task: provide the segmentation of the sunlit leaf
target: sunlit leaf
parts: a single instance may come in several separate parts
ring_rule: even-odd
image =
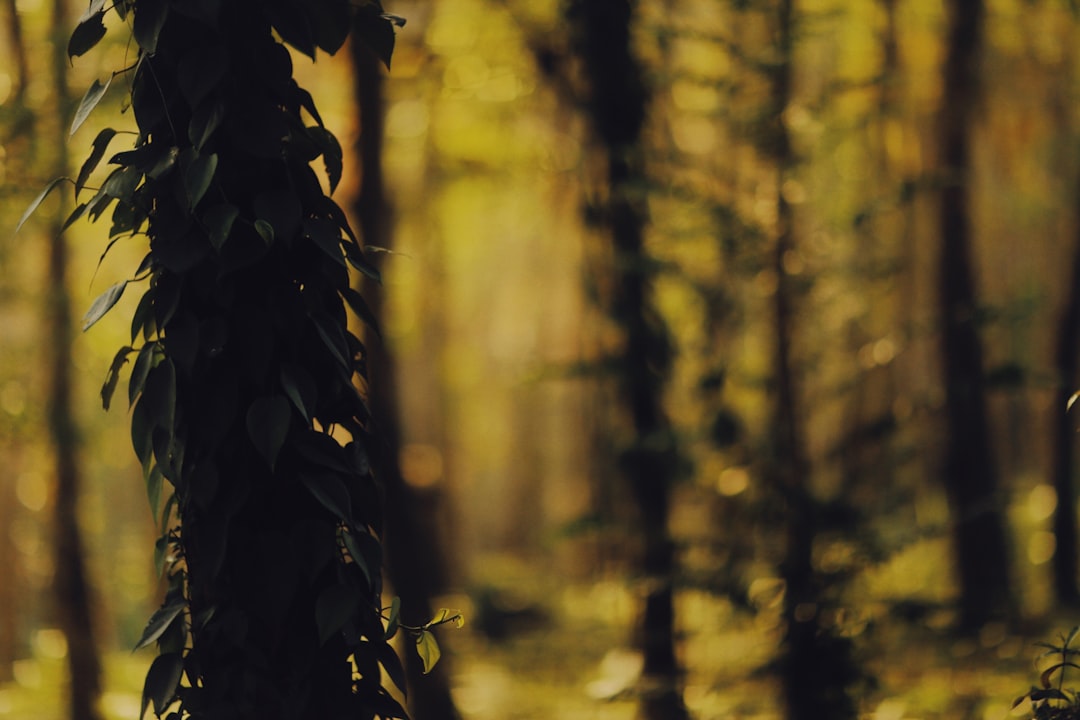
[[[416,639],[416,650],[422,662],[424,674],[428,674],[434,667],[441,657],[441,652],[439,646],[433,633],[422,629]]]
[[[69,134],[73,135],[87,118],[104,96],[112,80],[112,76],[110,76],[103,84],[100,80],[95,79],[84,95],[79,105],[76,110],[70,129]]]
[[[29,218],[37,209],[47,196],[60,184],[64,182],[71,182],[70,178],[62,177],[52,180],[29,205],[20,218],[15,228],[15,232],[18,232]]]
[[[288,432],[291,414],[288,401],[282,396],[270,396],[256,399],[249,408],[246,417],[246,424],[249,438],[262,458],[273,469]]]
[[[82,319],[82,326],[83,332],[87,330],[99,320],[116,304],[122,295],[127,284],[126,280],[113,285],[96,299]]]

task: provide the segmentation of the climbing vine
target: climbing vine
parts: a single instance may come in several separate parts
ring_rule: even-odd
[[[72,59],[91,50],[106,34],[105,16],[114,12],[133,36],[131,65],[92,83],[74,114],[73,134],[114,85],[124,84],[137,131],[101,129],[75,179],[58,178],[32,203],[23,221],[57,185],[73,183],[77,204],[64,227],[84,217],[96,222],[111,210],[107,253],[118,242],[144,237],[149,247],[136,272],[98,296],[83,319],[84,330],[104,316],[133,284],[144,289],[131,321],[130,343],[117,351],[100,394],[107,410],[127,364],[132,440],[161,532],[154,558],[168,586],[163,603],[151,618],[137,647],[158,646],[146,678],[142,705],[167,718],[401,718],[406,714],[382,682],[383,673],[403,689],[401,664],[388,642],[399,628],[395,604],[381,608],[380,492],[368,460],[372,429],[362,389],[366,381],[364,344],[347,326],[350,311],[372,326],[373,318],[362,297],[350,287],[350,268],[378,280],[362,243],[331,196],[342,176],[342,148],[319,114],[312,96],[293,79],[291,47],[314,60],[318,51],[334,54],[352,32],[389,66],[398,19],[373,0],[90,0],[66,47]],[[461,620],[455,612],[442,610],[427,626],[404,628],[428,664],[439,658],[431,627]],[[135,140],[117,152],[119,138]],[[107,173],[96,171],[108,154]]]

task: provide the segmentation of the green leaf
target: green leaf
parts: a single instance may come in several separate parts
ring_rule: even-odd
[[[109,144],[116,134],[115,130],[111,128],[105,128],[98,133],[93,142],[91,153],[81,167],[75,183],[75,192],[77,197],[79,192],[84,186],[90,175],[97,166],[102,158]]]
[[[117,385],[121,368],[126,364],[128,355],[135,350],[130,346],[124,346],[116,354],[107,373],[106,380],[101,390],[101,394],[104,410],[108,411],[110,406],[111,399]]]
[[[339,228],[333,221],[322,218],[309,218],[303,222],[303,234],[310,239],[329,257],[339,264],[345,267],[345,260],[342,255],[341,246],[341,233]]]
[[[254,224],[255,229],[268,247],[274,243],[274,233],[273,226],[265,220],[261,219],[257,219]]]
[[[396,39],[394,27],[404,24],[400,17],[383,14],[377,4],[369,4],[359,9],[355,24],[355,32],[360,41],[367,45],[384,64],[389,69]]]
[[[329,473],[315,475],[309,475],[305,474],[300,476],[301,481],[316,500],[340,520],[350,525],[353,524],[349,494],[345,486],[337,476]]]
[[[193,210],[209,188],[217,168],[218,158],[217,153],[208,155],[197,155],[187,167],[184,173],[184,185],[188,202],[188,210]]]
[[[160,717],[176,697],[176,693],[183,671],[183,658],[180,652],[162,654],[155,658],[146,675],[142,696],[140,716],[144,715],[148,704],[152,703],[155,715]]]
[[[158,639],[181,614],[187,606],[186,601],[182,595],[169,593],[166,598],[164,603],[151,617],[139,641],[134,648],[135,651],[147,647]]]
[[[104,8],[96,11],[90,12],[81,19],[70,36],[67,48],[67,53],[69,58],[81,56],[90,50],[104,37],[106,30],[104,23]]]
[[[361,597],[356,588],[348,585],[333,584],[327,587],[321,592],[316,602],[315,613],[320,645],[324,645],[330,637],[342,629],[357,611],[361,603]]]
[[[228,237],[233,225],[239,214],[239,210],[231,204],[225,203],[209,207],[203,215],[203,222],[208,232],[210,243],[216,250],[220,251]]]
[[[246,420],[248,435],[260,455],[268,464],[273,469],[288,432],[291,414],[288,401],[282,396],[270,396],[256,399],[248,409]]]
[[[29,205],[20,218],[16,226],[15,231],[17,233],[45,199],[57,186],[63,182],[71,182],[70,178],[64,177],[59,177],[50,182]]]
[[[377,569],[381,550],[376,539],[367,533],[362,531],[347,530],[342,532],[344,543],[349,554],[362,573],[369,588],[374,588],[372,566],[373,564]],[[362,544],[366,544],[371,553],[365,553]]]
[[[309,373],[301,367],[288,364],[282,364],[280,372],[280,377],[283,389],[286,395],[307,422],[311,423],[311,413],[314,409],[315,402],[317,395],[317,387]]]
[[[361,294],[349,287],[345,287],[342,291],[343,298],[355,314],[359,318],[375,332],[376,336],[381,337],[378,320],[370,308]]]
[[[387,626],[384,635],[384,640],[390,640],[396,633],[399,627],[399,618],[401,602],[399,595],[392,598],[387,621]]]
[[[201,152],[206,143],[221,124],[224,114],[224,107],[219,101],[202,103],[193,114],[188,127],[188,138],[197,150]]]
[[[311,318],[318,334],[327,348],[338,362],[346,369],[350,369],[350,364],[348,358],[347,345],[342,328],[335,323],[328,317],[322,314],[312,314]]]
[[[321,152],[329,182],[329,193],[333,193],[341,180],[343,169],[343,152],[340,144],[334,134],[322,127],[317,126],[307,128],[307,132]]]
[[[126,280],[115,284],[103,293],[94,301],[82,320],[82,328],[84,332],[87,330],[105,315],[118,301],[122,295],[128,282]]]
[[[428,674],[434,667],[441,657],[441,652],[435,637],[430,631],[425,630],[421,630],[416,639],[416,650],[422,662],[424,674]]]
[[[164,0],[139,0],[134,6],[133,34],[140,47],[148,54],[155,53],[160,33],[168,15],[168,3]]]
[[[82,124],[104,96],[113,79],[111,75],[103,84],[96,78],[84,95],[75,113],[69,133],[72,136]]]
[[[164,474],[161,468],[158,464],[154,464],[150,469],[145,478],[147,495],[153,517],[157,517],[158,511],[160,507],[161,497],[161,492],[164,478]]]
[[[300,226],[303,210],[299,200],[294,192],[288,191],[272,191],[260,194],[253,199],[252,208],[256,217],[268,223],[272,228],[272,237],[277,239],[286,240],[292,237]]]
[[[135,399],[143,390],[149,373],[164,357],[157,343],[148,343],[140,349],[135,361],[129,381],[128,393],[129,397],[129,406],[134,403]]]
[[[150,432],[158,428],[171,435],[175,426],[176,384],[176,373],[174,364],[170,358],[164,357],[149,373],[144,387],[142,400],[140,404],[143,408],[150,425]]]
[[[440,608],[435,614],[433,618],[426,626],[430,627],[449,623],[453,623],[456,628],[462,628],[464,625],[464,618],[462,614],[459,610],[444,608]]]

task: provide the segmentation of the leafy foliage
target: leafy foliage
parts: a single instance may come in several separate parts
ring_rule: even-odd
[[[1080,695],[1074,690],[1064,688],[1065,675],[1068,668],[1080,669],[1080,664],[1075,663],[1075,658],[1080,652],[1080,648],[1073,647],[1072,643],[1080,632],[1080,626],[1075,626],[1067,633],[1059,636],[1060,644],[1046,643],[1036,643],[1046,649],[1038,658],[1053,658],[1052,663],[1041,671],[1039,687],[1034,687],[1028,692],[1015,699],[1012,706],[1014,710],[1025,702],[1030,700],[1033,716],[1037,720],[1063,720],[1080,717]]]
[[[92,0],[67,43],[70,58],[86,54],[106,35],[105,14],[113,10],[130,28],[139,50],[134,65],[91,84],[74,114],[72,134],[84,123],[120,75],[125,79],[137,128],[133,145],[108,159],[109,173],[97,189],[87,186],[120,130],[101,129],[74,182],[77,204],[64,227],[85,216],[97,221],[111,208],[110,244],[145,236],[149,251],[132,277],[107,288],[82,320],[86,330],[109,312],[133,282],[146,287],[130,324],[132,343],[118,350],[102,388],[102,404],[108,409],[123,369],[133,357],[128,387],[133,445],[143,468],[150,505],[163,530],[154,557],[169,586],[163,605],[151,618],[136,648],[157,645],[159,653],[146,676],[142,704],[160,717],[405,717],[402,708],[381,683],[382,671],[401,686],[400,662],[387,643],[398,628],[395,612],[385,622],[381,605],[380,495],[368,462],[369,414],[355,381],[365,379],[365,346],[347,326],[348,310],[370,320],[364,300],[349,288],[349,267],[377,278],[343,212],[329,196],[342,176],[342,147],[323,124],[311,95],[294,81],[288,44],[308,56],[339,50],[351,29],[389,66],[398,18],[384,14],[378,0],[207,0],[185,4],[164,0]],[[448,611],[413,632],[428,667],[439,658],[431,627],[461,619]],[[20,225],[51,191],[69,179],[57,179],[30,205]],[[321,159],[325,181],[311,166]]]

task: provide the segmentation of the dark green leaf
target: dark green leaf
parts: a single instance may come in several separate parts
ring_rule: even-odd
[[[253,210],[256,217],[269,223],[273,230],[272,237],[281,240],[286,240],[292,237],[299,227],[302,215],[302,208],[299,200],[294,192],[288,191],[271,191],[257,196],[253,202]]]
[[[131,429],[132,445],[137,457],[144,468],[148,466],[149,461],[152,460],[152,437],[153,425],[144,406],[145,402],[139,401],[132,410]]]
[[[351,369],[346,343],[342,328],[335,323],[327,316],[320,314],[313,314],[311,318],[318,334],[327,348],[338,362],[346,369]]]
[[[182,613],[188,604],[182,595],[175,595],[171,593],[166,596],[165,602],[151,617],[141,637],[134,650],[138,650],[148,646],[157,640]]]
[[[273,245],[274,240],[274,230],[272,225],[264,219],[257,219],[254,223],[254,228],[267,246]]]
[[[171,359],[165,357],[149,371],[144,387],[142,399],[139,404],[143,407],[152,429],[160,429],[171,435],[175,426],[176,388],[176,374],[175,367]]]
[[[327,587],[321,592],[316,602],[315,613],[320,645],[324,644],[350,620],[357,611],[361,603],[361,598],[359,592],[351,586],[334,584]]]
[[[378,320],[369,307],[362,295],[351,288],[347,287],[342,290],[342,294],[346,302],[356,315],[367,325],[374,331],[377,336],[381,337],[381,333],[378,325]]]
[[[369,587],[374,587],[373,580],[372,566],[378,568],[379,547],[373,537],[361,531],[345,531],[343,535],[344,542],[350,556],[362,573]],[[369,553],[364,552],[365,545],[369,548]],[[374,544],[374,549],[370,546]]]
[[[89,13],[81,19],[69,39],[67,53],[69,58],[81,56],[91,49],[104,37],[106,30],[104,23],[104,9],[100,9],[95,12]]]
[[[89,203],[80,203],[69,215],[60,228],[60,233],[63,233],[67,229],[75,222],[85,214],[89,206]]]
[[[69,133],[73,135],[82,124],[104,96],[113,79],[111,75],[103,84],[97,79],[95,79],[85,94],[76,110]]]
[[[193,210],[209,188],[215,174],[218,160],[217,153],[208,155],[197,155],[185,169],[184,178],[184,183],[189,209]]]
[[[195,48],[186,54],[180,62],[177,69],[177,81],[181,92],[190,107],[197,108],[202,104],[204,99],[213,92],[228,68],[228,56],[219,43]]]
[[[20,218],[16,226],[15,231],[17,233],[29,218],[37,209],[44,200],[57,186],[63,182],[71,182],[70,178],[60,177],[51,181],[31,203],[24,212]]]
[[[377,283],[381,284],[381,274],[377,268],[369,262],[360,250],[358,245],[352,242],[346,242],[344,245],[346,257],[351,265],[357,270]]]
[[[304,235],[310,239],[329,257],[341,265],[345,267],[345,260],[342,254],[340,229],[333,221],[321,218],[309,218],[303,222]]]
[[[220,125],[224,115],[224,108],[220,102],[214,101],[201,104],[193,114],[188,129],[188,138],[197,150],[201,151],[207,142]]]
[[[92,144],[91,153],[81,167],[75,183],[75,192],[77,197],[79,192],[84,186],[90,175],[97,166],[104,154],[110,142],[116,134],[116,131],[111,128],[105,128],[98,133]]]
[[[131,327],[131,341],[134,342],[142,332],[147,340],[151,334],[148,330],[154,329],[153,322],[153,300],[154,294],[152,290],[148,290],[143,295],[139,302],[133,315]]]
[[[158,464],[154,464],[150,469],[145,478],[147,495],[152,514],[156,519],[160,506],[161,493],[164,476],[162,469]]]
[[[286,395],[307,422],[311,423],[311,412],[314,408],[317,395],[317,388],[309,373],[301,367],[288,364],[282,364],[280,372],[280,377],[283,389]]]
[[[394,596],[392,599],[384,637],[385,640],[390,640],[397,632],[399,625],[399,617],[401,601],[399,596]]]
[[[101,395],[104,409],[108,412],[110,405],[111,399],[117,385],[121,368],[126,364],[128,356],[135,349],[129,346],[125,346],[116,353],[108,371],[106,379],[101,391]]]
[[[406,692],[406,685],[405,674],[401,659],[391,646],[384,641],[379,646],[377,651],[379,662],[385,670],[387,675],[391,680],[402,692]],[[391,714],[386,717],[400,717],[395,714]]]
[[[176,164],[180,151],[178,147],[172,146],[147,172],[147,177],[151,179],[156,179],[161,176],[169,170]]]
[[[341,180],[343,169],[343,154],[342,149],[336,137],[331,132],[320,126],[308,127],[307,132],[322,154],[329,182],[329,193],[333,193]]]
[[[147,673],[143,691],[140,716],[145,713],[148,704],[152,703],[155,715],[160,717],[176,696],[176,692],[183,672],[183,658],[180,652],[159,655],[152,663]]]
[[[87,330],[109,311],[115,305],[122,295],[126,286],[128,281],[126,280],[115,284],[99,296],[92,304],[90,308],[84,316],[82,322],[82,328],[84,332]]]
[[[209,207],[203,216],[203,222],[207,229],[211,245],[217,250],[220,251],[228,237],[233,225],[239,214],[239,210],[233,205],[225,203]]]
[[[271,396],[256,399],[251,405],[247,413],[246,420],[248,435],[260,455],[273,470],[277,458],[288,432],[291,414],[288,401],[282,396]]]
[[[349,495],[344,483],[334,474],[327,473],[316,475],[302,475],[300,480],[318,502],[343,522],[352,525],[352,516]]]
[[[395,26],[399,23],[391,18],[397,17],[384,15],[376,5],[367,5],[360,8],[355,23],[355,31],[358,38],[376,54],[389,70],[395,42]]]
[[[156,51],[159,36],[168,15],[168,3],[164,0],[139,0],[134,6],[133,34],[140,47],[147,53],[153,55]]]

